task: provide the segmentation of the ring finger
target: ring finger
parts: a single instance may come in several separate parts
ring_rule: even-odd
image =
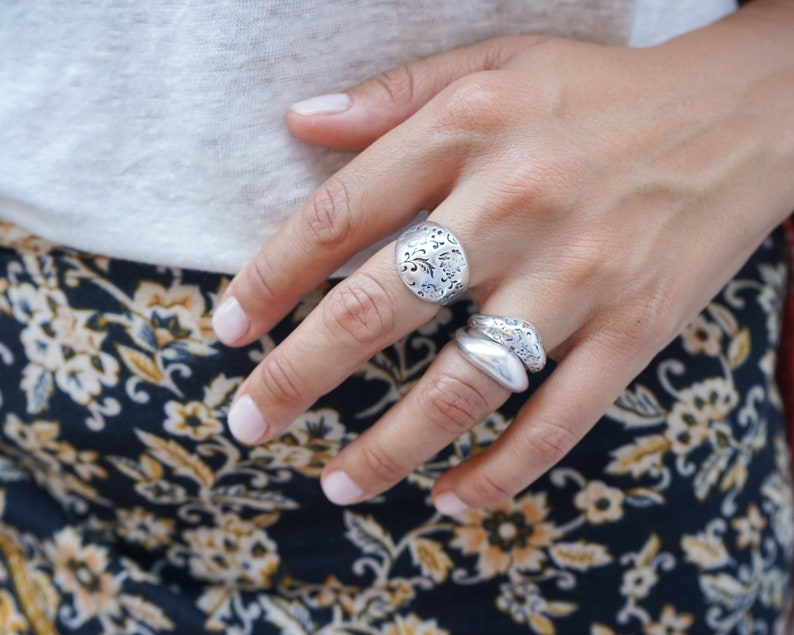
[[[329,462],[323,472],[322,483],[327,497],[333,502],[344,505],[363,501],[391,487],[504,404],[510,394],[506,388],[467,360],[454,343],[449,343],[442,350],[417,384],[376,423],[365,431]],[[544,336],[553,347],[565,338],[565,334],[550,327]],[[547,316],[538,314],[534,319],[545,325],[550,323]]]

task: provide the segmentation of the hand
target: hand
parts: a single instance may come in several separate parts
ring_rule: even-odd
[[[622,390],[721,288],[794,204],[791,144],[780,142],[779,128],[791,125],[791,78],[768,60],[789,59],[756,29],[736,38],[734,19],[653,49],[635,50],[530,36],[498,38],[433,57],[378,76],[342,94],[298,104],[287,116],[291,131],[307,143],[364,151],[323,185],[288,220],[232,282],[215,317],[216,332],[227,345],[245,345],[269,330],[307,293],[360,250],[407,225],[421,208],[433,209],[431,218],[453,230],[466,248],[471,268],[470,293],[484,313],[521,317],[535,324],[557,366],[491,448],[444,474],[433,487],[433,502],[445,514],[494,504],[519,492],[568,452],[596,422]],[[335,288],[280,346],[264,359],[239,389],[228,418],[234,434],[245,443],[262,443],[279,435],[294,419],[378,351],[428,321],[438,308],[411,295],[398,276],[391,244]],[[384,491],[503,403],[509,393],[467,362],[450,343],[411,392],[324,468],[323,486],[328,497],[339,504],[355,503]],[[787,107],[767,108],[774,100],[787,99]],[[736,52],[744,44],[757,55]]]

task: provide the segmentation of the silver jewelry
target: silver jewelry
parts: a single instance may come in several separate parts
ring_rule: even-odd
[[[455,340],[457,347],[468,361],[488,375],[502,386],[514,392],[522,392],[528,388],[528,379],[526,371],[520,359],[505,347],[489,339],[470,333],[462,327],[455,332]]]
[[[546,353],[540,335],[532,324],[519,318],[480,314],[476,314],[469,318],[468,325],[471,329],[501,345],[505,346],[521,360],[530,372],[535,373],[541,371],[546,363]]]
[[[409,289],[422,300],[441,305],[447,304],[460,295],[466,290],[469,280],[469,268],[466,256],[462,246],[452,232],[438,223],[425,221],[407,229],[396,241],[395,254],[400,277]]]

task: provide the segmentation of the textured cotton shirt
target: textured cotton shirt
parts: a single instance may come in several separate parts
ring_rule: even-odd
[[[350,154],[310,146],[291,137],[284,122],[290,104],[316,95],[335,93],[391,67],[500,34],[541,33],[612,44],[649,46],[715,21],[736,9],[733,0],[288,0],[254,2],[241,0],[71,0],[7,1],[0,11],[0,217],[71,247],[120,258],[220,272],[235,272],[320,183],[351,158]]]

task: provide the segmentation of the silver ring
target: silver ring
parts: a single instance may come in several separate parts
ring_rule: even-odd
[[[547,360],[545,350],[540,335],[532,324],[518,318],[479,314],[476,314],[469,318],[468,325],[471,329],[512,351],[524,364],[530,372],[535,373],[541,371],[545,366]]]
[[[455,336],[456,345],[466,359],[501,385],[511,391],[516,392],[522,392],[527,389],[529,384],[526,371],[520,359],[513,353],[503,346],[491,340],[469,333],[462,327],[456,331]]]
[[[469,267],[463,247],[451,231],[436,222],[425,221],[409,228],[400,235],[396,242],[395,252],[398,269],[401,278],[408,288],[420,299],[436,304],[445,305],[466,291],[469,280]]]

